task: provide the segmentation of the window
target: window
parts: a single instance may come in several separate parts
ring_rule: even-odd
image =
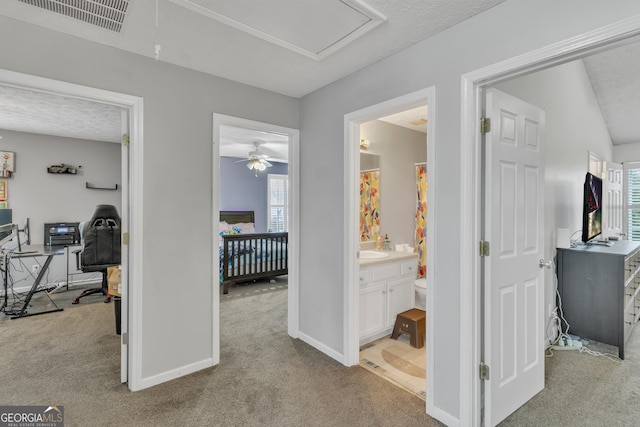
[[[289,212],[288,207],[288,175],[268,174],[268,230],[271,232],[283,232],[288,231],[288,216]]]
[[[640,240],[640,162],[631,162],[625,164],[626,173],[627,207],[627,228],[626,232],[629,240]]]

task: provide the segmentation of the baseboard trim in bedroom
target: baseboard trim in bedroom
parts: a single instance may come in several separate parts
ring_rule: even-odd
[[[178,368],[141,379],[139,384],[141,386],[131,391],[137,391],[155,386],[196,372],[214,366],[213,358],[207,358],[207,359],[183,366]]]
[[[299,332],[299,339],[304,342],[315,348],[321,352],[342,364],[345,365],[345,360],[344,355],[336,351],[322,343],[311,337],[307,335],[302,332]]]

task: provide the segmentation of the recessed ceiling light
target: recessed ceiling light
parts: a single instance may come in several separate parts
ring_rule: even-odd
[[[419,126],[423,125],[427,123],[427,120],[423,118],[416,120],[414,120],[409,122],[410,124],[415,126]]]

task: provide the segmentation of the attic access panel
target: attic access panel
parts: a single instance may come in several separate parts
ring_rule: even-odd
[[[377,26],[386,20],[384,16],[359,0],[326,0],[322,1],[304,0],[278,0],[266,2],[258,0],[169,0],[174,3],[247,33],[313,59],[319,60],[339,49]]]

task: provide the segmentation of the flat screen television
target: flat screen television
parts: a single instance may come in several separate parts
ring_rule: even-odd
[[[598,177],[588,172],[585,179],[584,190],[582,237],[582,241],[585,243],[595,242],[594,239],[602,234],[602,180]]]

